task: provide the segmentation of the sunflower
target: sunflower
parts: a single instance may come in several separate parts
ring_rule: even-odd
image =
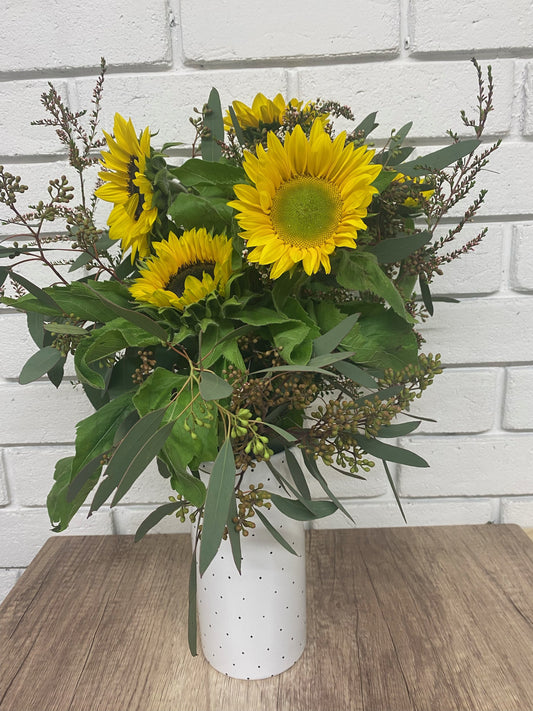
[[[242,102],[236,100],[231,103],[239,125],[242,129],[253,128],[258,128],[262,125],[270,126],[276,124],[281,125],[285,111],[290,107],[300,109],[303,102],[293,98],[287,103],[280,92],[272,100],[267,98],[262,93],[258,93],[253,100],[251,108]],[[224,124],[227,131],[233,129],[233,123],[229,111],[225,117]]]
[[[222,294],[231,272],[231,258],[232,246],[231,241],[224,235],[211,235],[203,228],[186,230],[180,238],[170,231],[168,240],[153,243],[156,254],[146,261],[138,277],[130,288],[130,292],[137,301],[150,303],[158,307],[168,307],[184,310],[188,305],[199,301],[209,294],[217,291]]]
[[[103,154],[102,165],[107,169],[99,173],[99,177],[106,182],[94,192],[98,197],[115,205],[108,219],[110,239],[121,239],[123,252],[131,247],[132,252],[131,257],[133,261],[137,252],[141,258],[150,254],[150,243],[148,236],[157,217],[157,208],[152,206],[153,194],[151,184],[145,174],[146,166],[146,159],[150,157],[150,128],[145,128],[139,140],[130,118],[127,122],[118,112],[114,121],[114,138],[104,131],[109,151]]]
[[[345,145],[346,133],[342,132],[333,140],[325,130],[320,119],[316,119],[307,138],[299,125],[286,137],[283,145],[273,133],[268,134],[267,150],[258,145],[257,157],[246,151],[243,166],[252,185],[239,184],[234,187],[237,199],[228,203],[239,212],[237,219],[242,230],[240,234],[251,250],[247,257],[248,261],[264,265],[272,265],[270,277],[275,279],[301,261],[307,275],[315,274],[322,264],[327,274],[331,271],[329,256],[338,247],[356,248],[357,231],[367,229],[363,219],[374,194],[378,192],[372,184],[382,167],[370,163],[374,153],[364,146],[354,149],[353,144]]]

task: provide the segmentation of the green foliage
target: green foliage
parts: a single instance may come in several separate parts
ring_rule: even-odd
[[[461,141],[450,131],[451,145],[410,161],[413,146],[405,145],[412,123],[406,122],[371,159],[382,168],[372,184],[377,190],[363,217],[366,229],[357,230],[357,249],[331,246],[330,271],[324,251],[321,264],[298,261],[274,280],[267,249],[257,263],[248,260],[254,248],[230,203],[251,188],[253,170],[243,168],[243,151],[258,155],[269,150],[268,133],[274,131],[281,143],[297,124],[308,137],[316,113],[353,120],[350,108],[328,101],[283,112],[270,124],[250,125],[229,106],[233,127],[225,135],[223,110],[216,88],[192,122],[196,130],[190,159],[175,167],[166,153],[180,141],[150,149],[141,181],[132,181],[131,170],[118,176],[116,186],[128,183],[127,195],[139,192],[138,210],[128,218],[139,223],[155,208],[149,232],[135,237],[136,259],[124,249],[111,219],[109,234],[96,227],[94,216],[96,201],[85,194],[84,173],[105,143],[96,137],[102,72],[87,129],[52,88],[42,100],[80,178],[80,203],[66,178],[51,178],[47,196],[23,215],[14,204],[27,187],[0,167],[0,203],[25,242],[0,246],[0,287],[12,289],[16,297],[0,296],[0,302],[27,314],[28,330],[38,350],[21,369],[21,385],[46,376],[58,387],[67,355],[73,355],[76,375],[96,412],[77,424],[75,454],[57,463],[47,507],[54,530],[62,531],[93,491],[90,513],[107,503],[117,506],[154,458],[175,497],[151,513],[138,527],[137,541],[167,515],[189,516],[200,525],[190,572],[189,645],[196,654],[196,574],[203,575],[226,537],[238,570],[241,564],[241,536],[253,514],[282,547],[296,552],[268,518],[270,504],[297,521],[313,520],[339,511],[352,518],[331,489],[324,464],[357,479],[381,459],[400,509],[401,503],[386,462],[421,467],[428,465],[419,455],[385,441],[414,433],[420,420],[393,423],[441,372],[439,356],[423,355],[415,325],[433,313],[432,280],[445,264],[473,249],[485,232],[456,251],[441,252],[476,215],[485,198],[483,191],[444,235],[437,233],[447,212],[466,196],[495,147],[478,149],[492,101],[492,77],[485,88],[478,64],[479,116],[462,122],[474,130],[474,138]],[[231,275],[204,297],[198,284],[216,276],[220,267],[208,254],[187,255],[155,292],[151,303],[135,302],[129,287],[157,261],[159,242],[199,227],[231,239]],[[286,495],[239,491],[241,474],[256,461],[265,461]],[[377,125],[374,111],[346,135],[346,143],[362,147]],[[50,270],[49,286],[36,286],[18,269],[25,261],[37,261]],[[52,262],[53,234],[67,234],[73,251],[64,261]],[[167,290],[181,297],[183,288],[195,296],[182,311],[155,297]],[[284,451],[291,476],[285,479],[272,462],[273,454]],[[205,485],[198,473],[204,461],[215,462]],[[312,500],[308,481],[317,481],[325,500]],[[139,185],[150,184],[150,204]],[[266,188],[260,198],[268,206],[271,196]],[[298,254],[299,247],[287,245],[285,252]],[[270,231],[258,220],[261,237]],[[294,452],[302,450],[303,466]]]

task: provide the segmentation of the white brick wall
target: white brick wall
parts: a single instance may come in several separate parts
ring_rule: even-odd
[[[204,102],[212,85],[219,88],[224,104],[238,98],[248,102],[257,91],[312,99],[321,96],[350,104],[359,118],[377,109],[380,126],[373,136],[380,141],[408,120],[413,120],[412,136],[424,152],[443,144],[447,127],[464,133],[458,110],[475,108],[475,73],[468,60],[474,54],[493,67],[496,85],[495,108],[488,125],[489,136],[502,137],[504,144],[477,182],[491,191],[478,222],[489,224],[489,233],[475,255],[467,255],[452,264],[433,286],[435,294],[462,296],[461,304],[437,303],[437,320],[423,326],[428,351],[441,352],[447,368],[412,411],[438,420],[425,423],[404,443],[430,461],[431,469],[392,468],[410,525],[510,522],[533,526],[533,195],[528,178],[533,160],[533,12],[530,0],[474,0],[470,2],[425,0],[341,0],[327,9],[316,3],[274,1],[262,6],[242,0],[153,0],[117,0],[70,4],[51,0],[44,14],[38,0],[6,1],[2,13],[0,73],[0,162],[31,186],[21,205],[38,198],[48,179],[68,171],[52,130],[29,126],[29,120],[44,116],[38,99],[50,79],[77,110],[88,105],[101,54],[111,66],[105,83],[103,121],[109,129],[115,110],[160,133],[161,140],[192,142],[189,114]],[[0,600],[51,533],[44,505],[51,482],[54,462],[71,451],[75,422],[91,412],[83,393],[66,382],[58,391],[45,381],[22,387],[15,383],[22,363],[34,350],[21,316],[0,308]],[[140,521],[167,496],[166,484],[152,468],[113,511],[104,510],[87,521],[82,513],[74,520],[70,533],[133,533]],[[360,526],[404,525],[379,463],[364,482],[332,476],[332,484]],[[315,523],[318,527],[348,525],[342,515]],[[168,518],[157,530],[183,530],[177,518]],[[470,240],[479,225],[472,224],[463,233]]]

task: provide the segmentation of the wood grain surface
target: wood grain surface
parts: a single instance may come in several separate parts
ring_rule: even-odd
[[[517,525],[470,526],[313,531],[308,534],[308,645],[301,660],[283,675],[262,681],[235,681],[216,672],[201,657],[191,658],[187,651],[186,618],[190,541],[187,535],[148,536],[136,545],[130,537],[63,537],[49,540],[0,607],[0,710],[5,711],[327,711],[528,711],[533,709],[533,543]]]

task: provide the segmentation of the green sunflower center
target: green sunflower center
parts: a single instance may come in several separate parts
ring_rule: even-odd
[[[144,201],[144,196],[140,193],[139,188],[135,185],[134,180],[138,171],[137,156],[130,156],[130,160],[128,166],[128,191],[130,196],[134,195],[138,195],[138,199],[133,219],[138,220],[142,213]]]
[[[177,296],[180,297],[184,294],[185,288],[185,281],[188,276],[193,276],[201,282],[205,273],[214,278],[215,262],[197,262],[191,265],[185,265],[179,269],[177,273],[171,277],[165,289],[172,292]]]
[[[324,179],[307,176],[298,176],[281,185],[273,199],[271,214],[272,225],[281,239],[289,244],[303,248],[322,244],[334,233],[340,221],[342,213],[342,199],[339,189],[333,184]]]

